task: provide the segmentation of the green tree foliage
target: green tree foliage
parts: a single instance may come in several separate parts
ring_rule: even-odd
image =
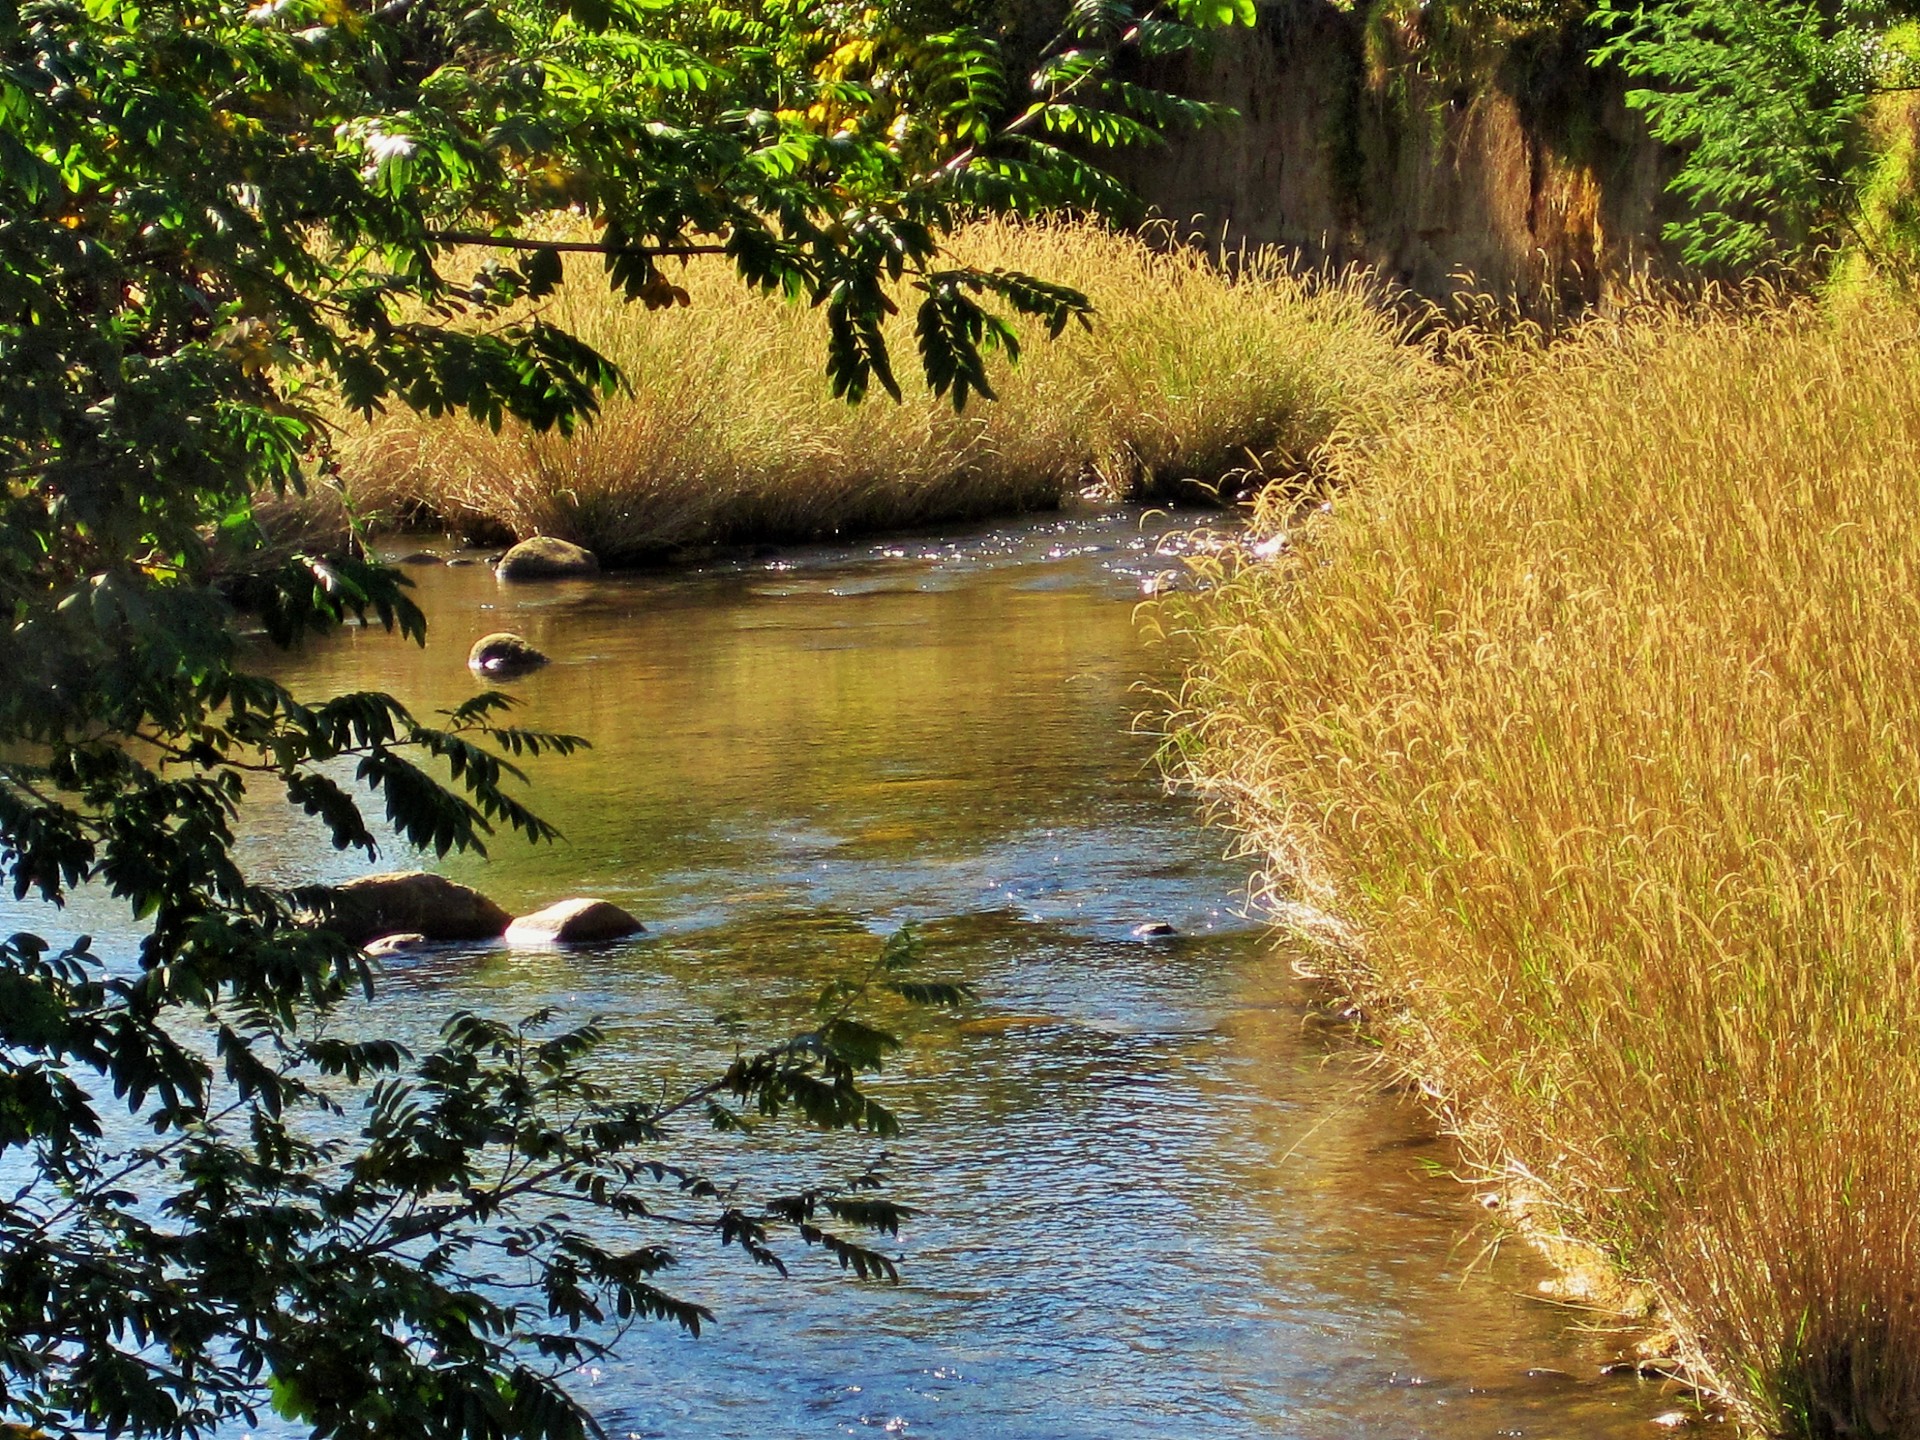
[[[1618,61],[1631,77],[1648,82],[1627,98],[1645,113],[1655,136],[1685,149],[1674,188],[1690,202],[1691,214],[1667,230],[1691,264],[1741,268],[1769,262],[1793,263],[1856,232],[1865,153],[1862,120],[1873,96],[1920,83],[1912,18],[1917,8],[1906,0],[1662,0],[1658,3],[1600,0],[1595,17],[1612,32],[1596,58]]]
[[[456,1015],[428,1055],[365,1035],[372,969],[340,936],[298,926],[285,896],[250,879],[233,855],[245,794],[279,795],[338,847],[376,851],[365,803],[416,847],[477,850],[501,827],[539,841],[554,832],[515,796],[515,759],[582,743],[512,727],[498,694],[425,719],[385,694],[302,697],[244,665],[214,571],[260,541],[252,497],[301,488],[327,472],[326,404],[368,412],[392,405],[568,431],[622,378],[604,358],[540,314],[575,251],[645,312],[681,302],[674,257],[723,252],[747,283],[826,310],[831,383],[849,398],[896,387],[880,321],[899,302],[918,306],[920,364],[957,404],[987,389],[980,348],[1012,345],[1020,314],[1054,331],[1087,314],[1085,299],[1042,278],[966,269],[942,258],[940,232],[973,208],[1103,207],[1119,198],[1096,154],[1209,113],[1127,79],[1127,56],[1189,45],[1204,27],[1247,18],[1246,0],[1178,0],[1165,12],[1076,0],[1029,83],[966,5],[855,9],[805,0],[261,0],[0,0],[0,868],[14,896],[56,903],[86,884],[123,901],[140,942],[111,956],[22,934],[0,943],[0,1400],[6,1418],[46,1432],[185,1436],[271,1405],[322,1436],[576,1437],[593,1426],[556,1379],[627,1321],[656,1316],[696,1329],[705,1313],[660,1286],[681,1237],[711,1236],[777,1268],[780,1238],[826,1249],[857,1276],[888,1276],[889,1261],[855,1237],[899,1225],[874,1173],[750,1199],[672,1161],[677,1125],[734,1129],[780,1117],[886,1136],[895,1121],[861,1086],[895,1042],[854,1013],[864,995],[951,1003],[958,991],[907,977],[913,946],[898,940],[824,995],[807,1029],[666,1098],[615,1094],[585,1069],[599,1029]],[[361,619],[421,638],[425,622],[397,575],[363,559],[300,557],[261,576],[255,597],[279,646]],[[554,241],[553,211],[590,220],[592,241]],[[496,257],[470,273],[447,268],[475,246]]]

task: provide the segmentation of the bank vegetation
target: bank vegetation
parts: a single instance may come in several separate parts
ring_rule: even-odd
[[[1214,590],[1162,614],[1195,655],[1173,746],[1180,765],[1264,860],[1272,893],[1318,913],[1327,973],[1363,1005],[1376,1036],[1446,1113],[1471,1155],[1655,1292],[1725,1388],[1765,1430],[1811,1436],[1920,1434],[1920,1050],[1920,319],[1878,306],[1842,316],[1791,303],[1710,315],[1646,308],[1548,348],[1497,355],[1467,393],[1348,453],[1333,509],[1303,526],[1289,507],[1260,517],[1266,531],[1292,530],[1276,561],[1227,567]]]
[[[1085,292],[1098,308],[1093,324],[1049,342],[1041,326],[1025,325],[1019,362],[999,351],[990,362],[998,403],[973,403],[961,414],[909,373],[916,343],[911,316],[896,316],[889,333],[906,397],[851,406],[832,396],[823,368],[825,315],[803,304],[744,290],[725,259],[707,258],[664,272],[688,302],[652,312],[588,284],[562,286],[548,316],[617,361],[630,382],[576,438],[400,412],[345,429],[340,448],[346,491],[356,509],[377,521],[423,520],[482,535],[556,534],[619,564],[717,542],[801,539],[1051,507],[1086,487],[1127,498],[1240,485],[1249,475],[1294,474],[1337,433],[1377,433],[1431,389],[1435,377],[1400,344],[1400,324],[1363,277],[1300,276],[1270,253],[1247,252],[1223,267],[1196,250],[1118,233],[1097,223],[975,223],[952,238],[959,262],[1036,274]]]

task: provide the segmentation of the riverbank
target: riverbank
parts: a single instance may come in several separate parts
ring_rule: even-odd
[[[1800,308],[1708,317],[1642,312],[1540,353],[1511,355],[1468,395],[1350,453],[1336,507],[1163,617],[1194,649],[1174,753],[1266,863],[1273,892],[1338,917],[1325,963],[1487,1172],[1516,1182],[1563,1227],[1654,1291],[1720,1383],[1763,1429],[1801,1435],[1909,1435],[1920,1429],[1920,1050],[1913,936],[1920,925],[1920,664],[1920,533],[1912,501],[1920,460],[1920,326],[1909,314],[1832,315]]]
[[[350,503],[377,524],[419,520],[495,540],[547,533],[584,545],[612,564],[646,561],[713,544],[821,538],[1049,508],[1089,486],[1118,499],[1225,489],[1309,469],[1335,435],[1378,433],[1434,387],[1438,373],[1405,344],[1370,281],[1296,275],[1271,253],[1251,254],[1226,270],[1186,247],[1164,250],[1095,225],[996,222],[974,224],[952,238],[956,258],[975,265],[1021,270],[1083,290],[1098,307],[1093,327],[1052,340],[1028,323],[1018,364],[996,355],[990,368],[1000,399],[957,414],[918,382],[911,314],[898,316],[888,332],[907,399],[850,406],[831,397],[824,374],[825,319],[808,306],[747,292],[722,259],[699,260],[670,275],[691,303],[653,312],[615,300],[581,267],[554,302],[554,318],[619,362],[633,385],[574,439],[398,413],[345,428],[338,453]]]

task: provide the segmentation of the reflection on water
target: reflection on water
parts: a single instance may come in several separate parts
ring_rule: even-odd
[[[614,1436],[807,1436],[879,1432],[958,1437],[1638,1435],[1673,1399],[1638,1381],[1598,1377],[1625,1338],[1568,1330],[1565,1315],[1528,1298],[1543,1273],[1513,1245],[1489,1255],[1470,1202],[1416,1112],[1363,1080],[1346,1043],[1310,1025],[1308,1000],[1259,931],[1235,913],[1245,874],[1156,782],[1148,742],[1129,732],[1151,656],[1136,642],[1131,609],[1157,562],[1133,519],[1054,518],[997,532],[844,551],[800,551],[700,573],[502,589],[481,566],[418,571],[435,641],[424,653],[375,633],[344,635],[285,670],[298,690],[388,687],[425,712],[472,694],[463,655],[479,633],[518,629],[556,661],[517,685],[524,722],[588,735],[592,753],[537,767],[538,806],[569,838],[536,851],[502,839],[491,862],[450,861],[448,869],[520,909],[577,892],[617,900],[650,924],[634,943],[592,952],[443,951],[390,972],[385,1007],[402,1036],[460,1004],[515,1014],[545,1003],[611,1017],[618,1066],[641,1075],[648,1056],[719,1053],[714,1014],[743,1010],[772,1032],[837,958],[908,919],[922,928],[933,971],[974,983],[984,999],[968,1016],[910,1016],[913,1044],[884,1087],[907,1125],[889,1164],[903,1199],[926,1210],[900,1238],[901,1286],[857,1287],[818,1262],[781,1281],[727,1259],[690,1264],[681,1288],[719,1311],[720,1323],[697,1341],[659,1327],[630,1335],[616,1360],[579,1377],[583,1395]],[[338,876],[355,868],[307,834],[262,823],[253,858],[285,880]],[[834,1172],[865,1159],[864,1141],[802,1152]],[[771,1153],[716,1152],[736,1172],[783,1156]],[[1173,938],[1134,938],[1145,921],[1170,922]]]

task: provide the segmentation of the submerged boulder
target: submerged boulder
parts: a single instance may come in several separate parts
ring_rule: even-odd
[[[505,938],[509,944],[588,944],[617,940],[644,930],[644,926],[624,909],[603,900],[573,897],[514,920],[506,927]]]
[[[431,873],[415,871],[364,876],[337,886],[310,886],[294,892],[293,899],[302,924],[332,930],[357,946],[379,937],[401,934],[417,935],[426,941],[464,941],[498,938],[513,918],[504,908],[476,890]]]
[[[524,674],[549,663],[548,657],[519,635],[511,632],[495,632],[476,641],[470,650],[467,663],[469,668],[477,674],[487,677],[506,677]]]
[[[595,555],[582,547],[554,537],[535,536],[515,545],[502,556],[496,567],[496,576],[503,581],[578,577],[598,574],[600,566]]]

